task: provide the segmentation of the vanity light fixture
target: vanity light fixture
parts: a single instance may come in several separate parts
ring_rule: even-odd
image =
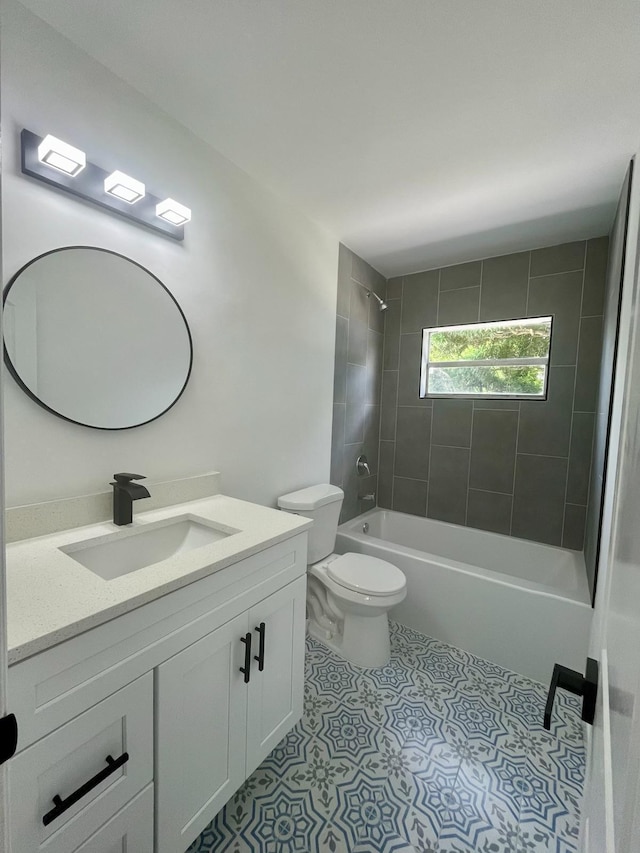
[[[105,192],[130,204],[134,204],[145,196],[145,184],[120,171],[115,171],[104,180],[104,186]]]
[[[170,198],[168,198],[156,205],[156,215],[160,218],[177,226],[183,225],[191,220],[191,209]]]
[[[40,162],[74,178],[86,167],[86,156],[83,151],[49,134],[42,141],[38,146],[37,153]]]
[[[21,132],[21,165],[23,174],[40,181],[58,190],[80,198],[127,219],[178,241],[184,240],[184,224],[191,220],[191,209],[173,200],[149,193],[142,182],[120,171],[108,171],[86,158],[84,152],[50,135],[42,137],[24,128]]]

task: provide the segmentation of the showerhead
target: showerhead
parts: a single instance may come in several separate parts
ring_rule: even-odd
[[[388,309],[388,304],[380,297],[374,292],[370,290],[367,290],[367,296],[369,297],[373,296],[376,301],[377,301],[379,306],[379,310],[382,312]]]

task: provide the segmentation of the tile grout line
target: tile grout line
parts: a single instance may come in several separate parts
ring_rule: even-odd
[[[429,437],[428,472],[425,507],[424,510],[425,514],[424,517],[428,519],[432,473],[432,450],[434,445],[433,440],[433,423],[434,419],[433,414],[434,407],[432,403],[431,412],[431,417]],[[441,276],[442,268],[438,269],[438,284],[436,310],[436,325],[439,325],[440,293],[441,283]]]
[[[519,404],[516,431],[516,440],[514,460],[514,466],[512,492],[512,501],[509,531],[509,535],[513,537],[513,523],[515,503],[516,493],[515,487],[516,483],[517,465],[518,453],[520,433],[521,407]],[[528,260],[527,296],[526,301],[526,313],[529,314],[530,285],[531,279],[531,257],[532,253],[530,250]]]
[[[586,268],[586,261],[588,241],[585,240],[583,263],[581,291],[579,332],[578,341],[572,398],[571,416],[569,436],[569,443],[565,481],[561,538],[561,546],[564,546],[567,508],[567,500],[569,480],[569,474],[574,425],[574,417],[575,413],[574,409],[577,384],[580,349],[580,342],[582,335],[582,310],[584,303],[584,292]],[[591,469],[593,461],[591,457],[589,468],[589,483],[591,476]],[[585,532],[586,530],[586,516],[585,518]],[[583,534],[583,546],[584,544],[584,532]]]
[[[380,488],[380,455],[381,443],[380,439],[382,423],[382,404],[384,376],[384,359],[386,339],[386,321],[387,317],[384,313],[382,321],[382,343],[379,368],[380,378],[379,406],[378,421],[378,433],[376,461],[376,469],[375,496],[374,507],[378,507],[378,503]],[[388,286],[388,279],[384,279],[385,283],[384,292],[386,298]]]
[[[465,285],[458,287],[449,288],[445,288],[443,292],[446,293],[458,291],[463,290],[469,290],[480,286],[477,284],[470,285]]]
[[[551,277],[560,275],[564,275],[577,272],[583,272],[584,267],[582,268],[578,268],[567,270],[558,271],[550,273],[541,274],[539,275],[531,276],[529,277],[534,279]],[[585,242],[585,257],[586,255],[586,240]]]
[[[518,451],[518,455],[530,457],[536,457],[553,459],[557,459],[568,460],[568,456],[555,455],[551,454],[531,453],[530,452]]]
[[[469,442],[469,448],[466,492],[465,513],[465,518],[464,525],[469,527],[468,520],[468,515],[470,491],[470,481],[471,461],[473,441],[473,435],[475,416],[475,406],[473,400],[471,402],[471,420]],[[480,262],[480,271],[479,292],[477,322],[480,322],[483,290],[484,266],[484,258]]]
[[[465,445],[460,444],[456,445],[452,444],[448,445],[437,442],[432,442],[432,446],[437,447],[460,450],[471,450],[471,444]]]
[[[471,460],[473,441],[473,434],[475,414],[475,409],[472,403],[471,410],[471,427],[468,462],[467,481],[466,494],[465,517],[465,526],[468,526],[468,510],[470,491],[470,478]]]
[[[495,495],[512,497],[512,493],[506,492],[502,492],[495,490],[483,489],[476,487],[471,487],[470,491],[471,490],[488,494]]]
[[[398,344],[398,369],[394,425],[394,443],[391,476],[391,508],[393,511],[395,500],[395,470],[397,446],[398,399],[399,397],[400,371],[401,341],[403,313],[404,313],[404,285],[405,277],[402,275],[400,287],[400,314]]]

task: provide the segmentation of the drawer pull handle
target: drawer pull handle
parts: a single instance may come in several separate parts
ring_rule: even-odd
[[[125,751],[119,758],[115,759],[109,754],[106,758],[107,766],[66,798],[62,799],[58,794],[53,797],[54,808],[43,816],[43,824],[47,826],[75,804],[93,789],[124,765],[129,759],[129,754]]]
[[[245,636],[240,638],[240,641],[245,644],[245,654],[244,667],[240,667],[239,670],[244,675],[244,684],[249,683],[250,679],[251,657],[252,632],[248,632]]]
[[[259,635],[259,649],[258,654],[253,657],[258,663],[258,669],[261,673],[264,669],[265,643],[265,633],[266,627],[264,622],[261,622],[255,629]]]

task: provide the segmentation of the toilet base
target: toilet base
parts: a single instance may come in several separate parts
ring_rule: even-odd
[[[390,647],[388,617],[386,612],[375,616],[360,616],[356,614],[345,614],[342,632],[329,637],[327,630],[321,627],[312,617],[309,621],[308,633],[342,658],[355,665],[364,668],[378,668],[388,664],[390,657]]]

